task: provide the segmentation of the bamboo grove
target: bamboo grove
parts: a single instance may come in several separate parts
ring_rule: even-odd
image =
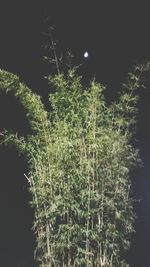
[[[23,137],[5,130],[1,134],[0,143],[4,145],[16,145],[19,152],[24,155],[28,163],[29,172],[25,175],[29,182],[29,189],[32,194],[32,200],[31,204],[35,212],[33,230],[36,236],[36,245],[35,258],[38,262],[40,267],[122,267],[128,266],[124,259],[125,253],[129,247],[131,233],[134,231],[133,226],[134,217],[133,210],[133,201],[130,197],[131,188],[130,171],[137,164],[138,158],[138,151],[131,145],[136,122],[137,106],[138,97],[136,92],[141,86],[141,78],[144,72],[149,70],[149,62],[143,65],[136,66],[123,87],[117,101],[108,106],[105,101],[104,96],[105,87],[93,80],[88,88],[84,88],[80,77],[76,74],[75,69],[69,70],[67,74],[60,73],[49,78],[49,84],[55,88],[55,93],[49,93],[49,99],[51,107],[50,113],[46,111],[39,96],[32,92],[14,75],[5,71],[0,70],[0,91],[13,94],[24,107],[32,132],[29,136]]]

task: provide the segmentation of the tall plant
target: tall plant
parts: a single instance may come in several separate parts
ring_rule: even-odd
[[[132,135],[136,121],[137,105],[138,98],[135,92],[141,85],[141,75],[150,68],[149,63],[135,67],[122,91],[117,101],[107,106],[104,97],[104,91],[105,87],[93,80],[88,90],[82,86],[81,78],[76,74],[75,69],[68,70],[67,76],[61,73],[49,78],[49,83],[55,87],[56,91],[48,96],[52,108],[52,112],[46,112],[39,96],[33,93],[12,74],[0,70],[0,91],[11,92],[17,97],[24,107],[33,133],[26,137],[19,137],[15,134],[4,131],[1,135],[1,143],[10,144],[14,143],[20,152],[26,155],[30,171],[26,176],[29,182],[32,195],[32,205],[35,211],[35,216],[33,228],[36,235],[37,245],[35,254],[41,267],[72,267],[84,266],[107,267],[127,266],[123,258],[125,252],[129,247],[130,236],[133,231],[133,222],[134,218],[132,202],[130,195],[131,189],[130,170],[138,161],[138,152],[131,144]]]

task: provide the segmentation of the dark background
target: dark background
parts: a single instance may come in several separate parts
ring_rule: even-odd
[[[40,46],[47,41],[42,32],[46,32],[48,26],[55,25],[55,31],[54,35],[58,42],[58,53],[63,53],[67,48],[71,50],[75,57],[77,65],[82,63],[81,71],[85,81],[89,81],[94,75],[99,82],[107,86],[106,97],[110,101],[116,98],[117,92],[121,90],[121,84],[125,81],[127,74],[132,68],[137,61],[143,61],[150,58],[150,18],[148,5],[142,1],[114,1],[88,0],[72,1],[42,0],[36,1],[1,1],[0,12],[0,68],[1,68],[19,75],[24,82],[35,92],[41,95],[44,102],[47,108],[46,96],[51,88],[48,88],[46,82],[43,77],[51,70],[42,61],[43,51]],[[2,147],[0,150],[0,266],[11,267],[33,267],[33,250],[35,245],[35,241],[31,229],[33,217],[33,212],[29,207],[28,202],[31,197],[27,190],[28,185],[23,173],[27,171],[24,160],[19,157],[15,148],[7,148]],[[149,175],[150,169],[149,165],[150,151],[150,124],[149,120],[150,108],[150,92],[149,83],[147,83],[147,90],[140,92],[141,98],[139,105],[139,111],[137,129],[137,146],[140,150],[140,154],[143,161],[144,167],[135,171],[133,175],[133,194],[137,198],[142,200],[135,204],[135,210],[137,214],[137,219],[135,225],[136,232],[132,239],[131,248],[129,252],[128,259],[131,267],[141,267],[150,266],[149,260],[150,250],[150,179]],[[28,125],[26,120],[24,111],[17,101],[11,96],[0,95],[0,130],[7,128],[8,130],[19,131],[20,136],[28,133]],[[84,51],[89,51],[89,58],[85,59],[83,56]]]

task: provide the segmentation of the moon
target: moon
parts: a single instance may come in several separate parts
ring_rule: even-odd
[[[89,56],[88,52],[86,50],[84,53],[84,58],[88,58]]]

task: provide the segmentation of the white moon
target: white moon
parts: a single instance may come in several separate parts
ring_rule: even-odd
[[[89,55],[87,51],[85,52],[84,53],[84,58],[88,58]]]

